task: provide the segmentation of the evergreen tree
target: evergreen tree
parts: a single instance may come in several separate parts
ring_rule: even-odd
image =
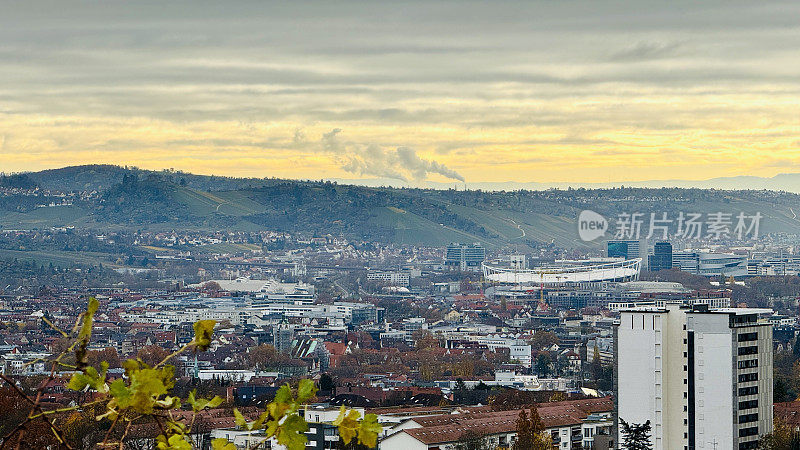
[[[544,425],[535,407],[531,407],[529,415],[523,408],[520,412],[517,424],[517,436],[511,450],[550,450],[552,447],[552,440],[549,434],[546,433]]]
[[[328,392],[334,392],[336,387],[333,378],[327,373],[323,373],[320,378],[319,384],[320,390]]]
[[[488,448],[485,437],[473,431],[466,431],[461,435],[459,439],[455,445],[455,450],[488,450]]]
[[[652,444],[650,438],[651,425],[649,420],[642,424],[631,423],[630,424],[621,418],[619,419],[622,430],[623,439],[622,448],[629,450],[652,450]]]
[[[546,431],[546,429],[537,409],[535,407],[531,407],[529,417],[530,415],[531,428],[533,435],[533,443],[532,450],[548,450],[552,449],[552,439]]]
[[[520,412],[517,424],[517,434],[516,439],[512,447],[512,450],[524,450],[533,448],[534,436],[531,422],[528,418],[527,412],[523,408]]]

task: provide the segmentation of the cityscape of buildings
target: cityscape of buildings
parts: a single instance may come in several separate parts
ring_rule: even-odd
[[[0,4],[0,450],[800,450],[800,168],[800,57],[800,1],[741,2],[566,1],[146,1],[25,0]]]
[[[42,325],[45,319],[62,328],[73,322],[89,295],[101,301],[88,354],[110,359],[109,377],[124,375],[118,361],[134,356],[150,361],[191,341],[193,322],[215,320],[215,336],[208,353],[180,356],[175,360],[177,379],[222,396],[230,407],[249,408],[270,400],[281,384],[306,376],[326,385],[303,413],[310,424],[307,448],[334,448],[339,439],[334,421],[342,404],[377,416],[384,429],[377,445],[381,449],[457,449],[468,436],[478,435],[487,448],[512,448],[517,437],[520,410],[534,406],[555,449],[613,449],[625,440],[619,421],[650,424],[653,449],[753,449],[774,432],[773,419],[790,420],[799,409],[784,392],[774,395],[773,359],[796,350],[798,295],[771,293],[757,301],[745,290],[752,283],[798,276],[792,247],[769,247],[675,250],[671,241],[608,241],[601,253],[567,258],[561,252],[531,254],[490,250],[478,243],[457,243],[444,247],[371,246],[367,249],[333,236],[309,239],[277,234],[182,235],[177,233],[81,235],[77,230],[2,231],[4,238],[32,242],[47,236],[71,236],[106,246],[129,242],[158,249],[151,267],[113,271],[119,282],[54,286],[39,291],[33,278],[6,285],[1,296],[0,373],[20,379],[43,376],[50,370],[43,362],[56,351],[60,336]],[[258,442],[258,434],[240,430],[223,409],[196,438],[203,443],[222,436],[241,449]],[[47,400],[59,405],[76,399],[64,389],[47,389]],[[268,248],[277,238],[284,242],[280,251]],[[213,253],[194,251],[212,247]]]

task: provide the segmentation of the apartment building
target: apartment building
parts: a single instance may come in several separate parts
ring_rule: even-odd
[[[620,319],[615,328],[615,397],[617,417],[632,423],[652,422],[652,446],[656,450],[686,449],[741,450],[757,448],[759,437],[772,432],[772,325],[761,315],[769,315],[770,310],[743,308],[712,309],[705,305],[689,305],[668,302],[662,306],[641,307],[621,311]]]

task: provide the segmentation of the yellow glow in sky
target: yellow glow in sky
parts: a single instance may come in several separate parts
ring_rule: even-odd
[[[409,3],[400,12],[389,3],[369,3],[241,4],[229,6],[176,2],[128,7],[111,3],[102,9],[75,2],[47,17],[37,5],[26,2],[8,7],[0,22],[0,172],[30,171],[80,164],[114,164],[234,176],[302,178],[401,179],[413,185],[425,182],[616,182],[675,179],[696,180],[735,175],[771,176],[800,169],[800,56],[794,43],[800,37],[799,4],[744,5],[710,2],[676,8],[660,3],[639,2],[636,7],[589,2],[463,3]]]

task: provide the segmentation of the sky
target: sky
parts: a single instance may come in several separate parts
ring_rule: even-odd
[[[800,2],[513,1],[473,2],[422,1],[308,2],[234,1],[100,2],[0,0],[0,172],[32,171],[87,163],[104,163],[232,176],[297,178],[394,179],[413,184],[432,182],[596,182],[706,178],[745,175],[770,176],[800,169]]]

